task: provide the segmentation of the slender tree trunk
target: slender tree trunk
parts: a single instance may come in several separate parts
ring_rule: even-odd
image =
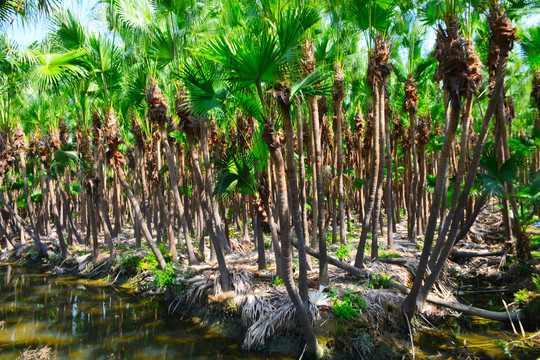
[[[328,285],[329,281],[328,276],[327,247],[324,225],[325,217],[324,188],[322,151],[321,146],[321,139],[317,98],[312,96],[308,96],[308,106],[310,110],[310,115],[314,141],[314,169],[317,173],[316,185],[314,187],[316,191],[318,213],[317,216],[317,224],[318,230],[317,237],[321,256],[319,260],[319,283],[323,285]]]
[[[318,353],[319,349],[316,337],[307,312],[296,288],[292,272],[292,256],[291,239],[290,218],[287,195],[287,189],[285,167],[281,150],[281,145],[276,136],[274,126],[272,122],[267,120],[265,123],[263,136],[270,149],[270,154],[275,165],[278,184],[278,199],[280,206],[281,244],[283,275],[283,281],[296,310],[296,315],[303,333],[308,352],[312,354]]]
[[[154,241],[144,220],[143,215],[137,200],[134,196],[132,191],[126,179],[124,170],[121,165],[116,164],[115,169],[119,180],[127,196],[133,207],[136,216],[140,224],[145,238],[148,244],[156,258],[158,262],[160,268],[163,272],[166,268],[166,263],[159,249]]]
[[[302,108],[301,107],[302,103],[299,99],[296,106],[297,138],[298,142],[299,170],[299,195],[300,207],[302,219],[302,226],[306,244],[310,243],[309,242],[309,227],[307,214],[306,197],[306,189],[305,168],[304,153],[303,130]],[[306,256],[306,265],[309,271],[311,270],[311,266]]]
[[[492,117],[495,111],[499,95],[504,91],[504,79],[509,52],[514,36],[512,30],[511,25],[507,25],[510,31],[506,31],[506,28],[497,28],[499,39],[509,40],[510,46],[506,44],[500,48],[499,59],[496,71],[495,83],[492,94],[483,121],[481,130],[478,136],[477,145],[470,166],[463,190],[458,202],[455,213],[452,216],[452,224],[444,247],[435,266],[418,295],[418,299],[416,299],[416,295],[409,300],[409,295],[406,300],[412,301],[414,306],[416,302],[421,309],[433,285],[437,279],[450,253],[455,241],[456,236],[459,230],[459,223],[463,215],[464,209],[475,180],[487,133]],[[417,272],[417,280],[419,275],[423,278],[425,267],[423,272]],[[441,162],[445,161],[442,155],[444,152],[444,145],[441,154]],[[409,314],[414,313],[414,308],[411,308]],[[433,194],[436,198],[437,191]],[[432,202],[436,205],[436,199]]]
[[[185,130],[186,139],[189,145],[192,162],[193,177],[193,181],[197,184],[197,188],[201,190],[201,199],[200,203],[202,206],[206,223],[215,251],[221,276],[221,283],[224,291],[230,290],[232,286],[223,251],[221,244],[222,240],[218,238],[213,229],[213,221],[215,218],[211,217],[211,211],[209,202],[207,198],[211,195],[206,193],[203,183],[198,154],[195,148],[195,144],[193,134],[193,130],[187,127]]]
[[[377,117],[375,117],[374,121],[379,121],[377,139],[378,137],[379,143],[374,145],[379,147],[379,154],[380,158],[378,162],[378,169],[377,188],[374,203],[372,222],[372,235],[371,258],[376,260],[378,257],[378,234],[377,223],[381,218],[381,206],[384,174],[385,152],[384,142],[385,143],[383,128],[385,121],[385,101],[386,103],[385,89],[384,84],[379,84],[379,112]],[[380,222],[380,231],[382,236],[383,230],[382,219]],[[389,230],[391,233],[391,227]]]
[[[371,176],[369,182],[368,192],[369,191],[365,207],[362,229],[354,266],[359,268],[363,268],[364,252],[370,222],[371,224],[377,189],[380,163],[379,146],[379,108],[380,110],[379,102],[385,100],[380,98],[379,86],[375,86],[373,90],[373,104],[374,114],[372,134],[371,159]]]
[[[423,277],[427,267],[433,241],[435,234],[437,222],[440,212],[439,210],[444,190],[443,188],[448,174],[448,167],[450,152],[453,141],[459,120],[460,112],[461,108],[459,98],[451,103],[451,115],[442,149],[440,155],[437,172],[437,177],[430,214],[426,230],[423,249],[413,285],[409,294],[404,301],[403,307],[407,314],[412,317],[416,310],[417,295],[422,285]]]
[[[24,151],[25,150],[21,150],[19,154],[24,184],[24,190],[26,198],[27,203],[28,215],[30,219],[31,225],[35,236],[39,238],[39,232],[36,223],[36,217],[33,204],[31,200],[27,175],[26,162],[26,155]]]
[[[58,212],[58,209],[56,201],[56,197],[54,193],[54,187],[50,169],[47,165],[46,171],[48,184],[49,184],[49,190],[51,195],[52,203],[51,209],[53,216],[54,222],[56,229],[61,251],[62,258],[66,258],[69,254],[66,243],[65,242],[60,224],[60,220]]]
[[[335,145],[337,160],[337,172],[338,184],[337,188],[338,194],[338,209],[340,229],[340,242],[345,245],[346,242],[346,232],[344,207],[345,207],[343,176],[343,152],[342,125],[344,121],[343,106],[342,102],[344,97],[344,76],[340,64],[337,62],[334,77],[334,112],[336,116],[336,132]]]
[[[296,169],[296,165],[294,157],[294,130],[292,125],[290,109],[289,94],[290,88],[282,91],[278,98],[278,102],[280,106],[282,115],[286,139],[286,148],[287,154],[286,158],[287,164],[287,172],[290,195],[292,199],[292,215],[294,227],[298,239],[299,247],[299,288],[300,296],[307,310],[308,292],[306,255],[304,247],[305,243],[303,230],[301,213]]]
[[[169,142],[163,131],[162,140],[169,167],[169,186],[171,187],[174,197],[176,206],[178,210],[180,220],[180,224],[182,228],[188,252],[188,260],[190,265],[198,264],[198,261],[195,255],[189,232],[186,218],[177,182],[178,177],[177,166],[173,156]]]

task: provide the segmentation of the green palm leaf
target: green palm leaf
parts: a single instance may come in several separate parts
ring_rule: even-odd
[[[216,179],[213,195],[222,198],[228,198],[232,193],[249,194],[256,194],[255,165],[253,157],[249,154],[244,152],[237,152],[235,153],[228,153],[221,159],[215,161]]]
[[[37,66],[34,67],[31,73],[31,77],[35,80],[39,87],[43,89],[48,88],[57,88],[59,85],[72,79],[85,76],[86,72],[81,64],[86,54],[87,53],[83,50],[78,49],[64,53],[40,54],[36,55]]]
[[[67,9],[64,9],[55,14],[52,20],[52,24],[56,29],[55,36],[66,49],[73,50],[84,47],[86,40],[86,36],[85,31],[79,20],[75,17],[71,11]]]
[[[519,33],[519,37],[523,55],[527,59],[530,66],[534,69],[540,68],[540,26],[525,29]]]
[[[223,115],[223,111],[222,107],[227,95],[225,85],[217,73],[216,64],[208,60],[201,60],[193,59],[191,62],[185,61],[182,70],[182,79],[190,94],[192,109],[196,115],[210,114],[219,117]]]

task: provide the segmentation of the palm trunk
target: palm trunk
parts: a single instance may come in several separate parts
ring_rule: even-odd
[[[412,152],[412,162],[409,175],[409,207],[410,211],[408,217],[408,237],[410,242],[416,242],[416,232],[415,230],[417,205],[416,207],[417,197],[418,169],[418,159],[416,143],[416,129],[417,115],[416,110],[409,110],[410,128],[410,142],[411,140],[410,148]]]
[[[51,209],[53,216],[54,223],[56,228],[61,251],[62,258],[66,258],[69,254],[63,235],[62,231],[62,227],[60,225],[60,221],[56,199],[54,192],[54,187],[50,169],[47,165],[46,171],[48,184],[49,184],[49,189],[51,196],[52,204]]]
[[[16,214],[14,210],[9,204],[6,200],[4,196],[0,192],[0,200],[4,205],[13,218],[18,223],[26,230],[29,235],[34,241],[44,256],[48,256],[49,251],[47,248],[33,232],[24,222],[22,218]],[[9,239],[9,235],[5,238]],[[0,185],[1,187],[1,180]]]
[[[296,113],[297,133],[298,145],[299,167],[299,197],[302,220],[303,233],[305,238],[305,244],[309,243],[309,228],[307,215],[306,198],[305,162],[304,159],[303,124],[301,102],[300,99],[296,105]],[[308,261],[306,256],[306,265],[310,271],[311,269],[310,262]]]
[[[19,152],[20,157],[20,161],[22,172],[24,184],[24,190],[27,202],[28,216],[30,219],[31,225],[35,236],[39,238],[39,232],[37,227],[35,218],[36,218],[34,209],[30,194],[28,180],[27,176],[26,161],[26,155],[23,149]]]
[[[478,136],[477,145],[470,166],[464,187],[454,214],[452,214],[452,224],[444,247],[435,266],[418,295],[418,299],[414,298],[414,303],[418,303],[421,309],[426,300],[427,296],[438,277],[448,257],[455,242],[456,237],[460,227],[459,226],[470,192],[474,184],[489,126],[497,104],[504,89],[504,80],[509,51],[512,46],[514,35],[513,29],[508,19],[503,19],[502,26],[500,25],[491,31],[498,31],[497,35],[491,35],[496,39],[503,42],[500,47],[499,59],[496,70],[495,83],[492,94],[483,121],[481,130]],[[417,277],[423,278],[423,273],[417,273]],[[441,162],[444,161],[441,152]],[[434,197],[436,196],[437,192],[435,192]]]
[[[319,283],[322,285],[328,285],[329,281],[328,276],[327,246],[324,226],[325,218],[324,188],[323,169],[323,164],[321,144],[321,138],[318,106],[316,97],[310,96],[308,98],[308,105],[310,112],[311,121],[314,143],[314,170],[317,174],[316,183],[314,187],[317,199],[317,225],[318,231],[317,236],[319,247],[319,251],[321,256],[319,260]]]
[[[127,196],[133,207],[136,216],[141,226],[143,234],[148,244],[156,258],[158,262],[160,268],[163,272],[166,268],[166,263],[161,253],[153,239],[147,226],[138,202],[134,196],[132,191],[126,179],[124,170],[121,165],[117,164],[115,168],[119,180]]]
[[[209,194],[206,193],[203,183],[199,158],[195,145],[193,133],[193,129],[187,128],[185,130],[186,139],[189,145],[192,162],[193,180],[199,190],[201,190],[201,195],[200,204],[204,213],[204,217],[216,255],[221,276],[221,283],[224,291],[230,290],[232,286],[228,270],[226,265],[224,253],[221,244],[221,240],[216,236],[218,236],[214,231],[210,206],[208,199]]]
[[[303,230],[299,198],[298,184],[297,180],[296,165],[294,157],[294,132],[292,124],[290,110],[289,93],[290,89],[282,90],[281,94],[277,96],[282,115],[286,139],[287,163],[287,172],[290,195],[292,199],[292,215],[294,227],[298,239],[299,247],[299,286],[300,296],[307,310],[308,293],[307,274],[307,269],[304,234]]]
[[[369,225],[372,221],[378,182],[380,157],[379,154],[379,102],[385,100],[380,98],[379,86],[376,86],[373,91],[373,102],[374,116],[372,132],[371,161],[371,176],[369,181],[368,196],[365,204],[365,208],[361,234],[356,256],[354,267],[363,268],[364,255],[364,251],[366,244]]]
[[[306,343],[308,353],[314,354],[318,352],[318,345],[316,337],[307,312],[296,288],[292,272],[292,255],[291,240],[290,217],[288,203],[285,167],[281,151],[281,145],[276,136],[273,122],[266,120],[263,135],[265,140],[269,147],[271,156],[276,168],[278,196],[278,200],[280,207],[280,211],[279,215],[281,228],[281,242],[283,281],[296,310],[296,316],[300,324]]]
[[[172,189],[180,220],[180,224],[182,228],[188,252],[188,260],[190,265],[195,265],[199,263],[195,255],[189,232],[186,218],[178,186],[178,168],[174,159],[168,139],[163,130],[162,135],[162,141],[169,167],[169,185]]]
[[[334,78],[334,112],[336,116],[336,130],[335,145],[337,160],[337,172],[338,184],[337,188],[338,194],[338,213],[340,228],[340,242],[345,245],[346,241],[346,233],[344,203],[343,165],[343,152],[342,125],[344,121],[343,108],[342,102],[344,97],[344,78],[341,66],[338,62],[336,66]]]
[[[420,290],[425,272],[428,264],[428,260],[431,253],[438,218],[440,213],[439,209],[441,204],[441,200],[444,193],[444,187],[445,181],[448,175],[448,165],[451,147],[454,139],[459,119],[461,108],[459,98],[451,103],[451,115],[440,156],[437,171],[437,177],[430,214],[426,230],[423,249],[413,285],[411,291],[404,301],[403,307],[409,317],[413,316],[416,310],[417,295]]]
[[[390,133],[390,117],[385,117],[385,129],[386,151],[386,174],[387,172],[385,195],[387,222],[387,248],[390,252],[394,250],[394,244],[393,233],[395,225],[393,209],[392,182],[392,176],[393,172],[392,165],[393,160],[392,157],[392,153]]]

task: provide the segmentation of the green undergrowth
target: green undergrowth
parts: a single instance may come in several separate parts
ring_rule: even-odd
[[[366,309],[368,304],[361,294],[354,293],[351,289],[347,288],[345,294],[341,296],[338,296],[334,289],[330,289],[330,296],[332,299],[333,309],[338,321],[343,322],[357,316],[361,314],[362,309]]]
[[[379,273],[381,274],[374,274],[370,275],[369,279],[369,283],[365,286],[369,288],[380,289],[384,289],[390,287],[390,286],[392,282],[392,275],[384,273]]]
[[[135,251],[126,251],[124,256],[119,259],[120,268],[123,272],[127,274],[135,274],[141,271],[153,271],[159,268],[159,264],[155,255],[151,251],[147,256],[143,257],[139,254],[135,253]],[[172,255],[168,251],[168,250],[163,243],[159,243],[158,247],[166,263],[170,264],[172,260]]]

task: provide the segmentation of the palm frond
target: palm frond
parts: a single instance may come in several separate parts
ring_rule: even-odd
[[[86,51],[78,49],[64,53],[51,53],[39,54],[36,56],[37,66],[34,67],[31,73],[31,77],[35,80],[39,87],[43,89],[48,88],[56,88],[62,83],[74,78],[82,77],[86,75],[86,72],[80,64],[83,59],[86,55]]]
[[[193,111],[197,116],[209,114],[219,117],[223,115],[223,103],[227,96],[227,91],[225,86],[217,71],[216,64],[206,59],[192,59],[192,61],[185,61],[182,68],[182,79],[190,94],[190,99]]]
[[[253,157],[248,153],[237,151],[239,152],[229,153],[214,162],[216,171],[216,181],[213,195],[218,197],[225,198],[235,193],[246,194],[256,194],[255,165]]]
[[[533,27],[524,29],[519,33],[519,37],[522,51],[523,55],[527,60],[529,64],[532,68],[540,68],[540,27],[536,26],[538,27]]]
[[[74,50],[83,47],[86,41],[86,37],[85,30],[78,19],[76,17],[69,9],[61,9],[61,11],[57,12],[51,21],[52,25],[55,30],[55,36],[63,46],[65,48],[69,50]]]
[[[123,23],[126,28],[140,31],[147,33],[153,23],[154,8],[150,0],[116,0],[115,6],[118,14]]]

